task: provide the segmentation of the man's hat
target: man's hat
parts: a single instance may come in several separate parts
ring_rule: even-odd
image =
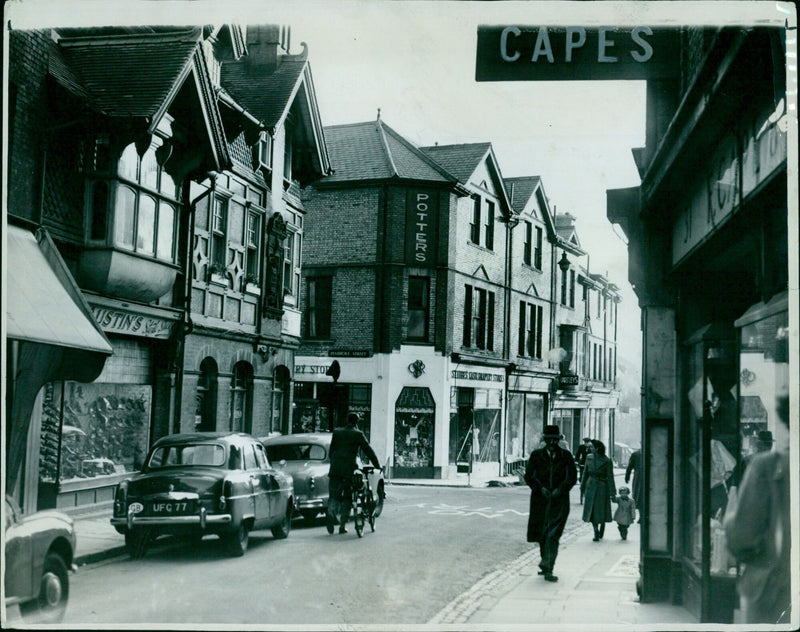
[[[759,442],[766,443],[773,443],[773,436],[770,430],[764,431],[759,431],[757,437]]]
[[[547,425],[542,436],[545,438],[557,438],[557,439],[561,437],[560,428],[556,425]]]

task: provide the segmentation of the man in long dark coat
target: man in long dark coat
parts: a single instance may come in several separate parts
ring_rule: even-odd
[[[641,522],[641,518],[643,510],[643,488],[641,472],[642,472],[642,457],[641,450],[639,448],[631,454],[625,475],[625,482],[630,483],[631,476],[633,477],[632,488],[632,494],[635,505],[639,512],[639,518],[638,522]]]
[[[377,470],[381,468],[378,458],[363,433],[357,426],[359,416],[355,413],[348,413],[346,426],[334,429],[329,450],[330,461],[329,476],[329,503],[327,513],[327,531],[333,534],[337,510],[341,510],[339,521],[339,533],[347,533],[345,526],[349,518],[352,503],[351,492],[351,484],[359,448],[363,450]]]
[[[539,542],[541,557],[539,574],[544,576],[545,580],[554,582],[559,579],[553,574],[553,570],[558,551],[559,541],[568,517],[570,506],[569,491],[576,484],[577,472],[574,459],[571,452],[558,446],[561,434],[557,425],[547,425],[543,437],[546,447],[532,451],[526,467],[525,480],[531,490],[531,494],[527,538],[528,542]]]

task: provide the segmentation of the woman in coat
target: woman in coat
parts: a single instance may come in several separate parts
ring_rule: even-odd
[[[594,530],[594,536],[593,541],[599,541],[604,536],[605,523],[613,520],[611,505],[611,498],[616,496],[616,488],[614,480],[613,465],[611,461],[606,455],[605,445],[600,440],[592,440],[591,453],[587,456],[584,468],[583,478],[581,482],[581,490],[584,494],[583,521],[592,523]]]

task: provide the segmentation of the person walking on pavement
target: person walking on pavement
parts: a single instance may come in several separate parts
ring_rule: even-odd
[[[631,476],[633,477],[632,488],[632,498],[639,512],[639,518],[638,522],[641,522],[641,518],[643,506],[643,489],[641,472],[642,468],[642,457],[641,450],[637,449],[631,455],[627,466],[624,480],[627,485],[631,483]]]
[[[617,504],[617,508],[614,513],[613,519],[617,524],[622,540],[627,540],[628,528],[635,520],[635,503],[630,497],[630,489],[625,486],[621,486],[618,491],[618,496],[612,497],[612,501]]]
[[[728,549],[742,566],[737,584],[745,623],[788,623],[791,619],[791,550],[792,544],[789,447],[788,442],[779,444],[778,450],[761,452],[753,457],[745,472],[738,494],[732,488],[723,522]],[[778,397],[777,415],[787,432],[789,427],[789,395]]]
[[[577,476],[575,462],[571,453],[558,445],[561,435],[558,425],[547,425],[543,434],[545,447],[534,450],[530,455],[526,468],[524,478],[531,491],[529,517],[527,529],[527,542],[539,542],[541,557],[539,574],[547,581],[556,582],[559,578],[553,574],[554,566],[558,551],[559,541],[568,517],[570,507],[569,492],[576,482]]]
[[[347,417],[346,426],[337,428],[333,432],[329,452],[330,457],[329,480],[329,502],[327,514],[327,529],[329,534],[333,534],[338,512],[339,534],[348,533],[345,526],[349,518],[352,503],[351,492],[351,484],[354,472],[357,466],[356,461],[359,448],[363,451],[377,469],[381,468],[378,458],[363,433],[357,426],[359,418],[357,413],[350,412]]]
[[[581,488],[585,493],[585,499],[583,511],[583,521],[592,523],[594,530],[594,536],[593,541],[599,541],[604,536],[605,522],[612,522],[611,500],[616,494],[612,462],[606,455],[605,445],[600,440],[592,440],[593,447],[586,460]]]
[[[575,457],[578,474],[578,480],[582,482],[583,478],[583,470],[586,458],[590,452],[591,440],[589,437],[584,437],[581,444],[576,451]],[[581,489],[580,498],[580,503],[583,504],[584,494]]]

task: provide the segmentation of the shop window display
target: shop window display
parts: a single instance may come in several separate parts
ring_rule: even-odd
[[[396,403],[395,416],[394,463],[395,467],[412,468],[433,467],[433,450],[435,407],[433,398],[428,388],[404,387]]]
[[[66,483],[140,470],[147,451],[151,404],[151,386],[126,384],[55,382],[45,386],[42,408],[42,441],[40,453],[40,481],[44,483]],[[58,439],[59,427],[61,434],[60,443]]]

